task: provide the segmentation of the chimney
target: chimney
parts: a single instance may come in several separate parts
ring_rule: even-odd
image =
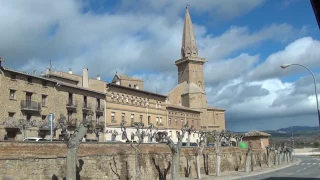
[[[97,75],[97,80],[101,80],[101,79],[100,75]]]
[[[88,68],[83,68],[83,77],[82,84],[84,88],[88,88]]]
[[[72,68],[69,68],[69,74],[72,74]]]
[[[50,74],[50,68],[46,68],[46,70],[45,74]]]

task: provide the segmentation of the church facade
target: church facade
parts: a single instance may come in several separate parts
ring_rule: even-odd
[[[39,94],[36,104],[41,102],[40,94],[44,94],[49,102],[44,111],[39,110],[27,118],[34,120],[34,131],[33,136],[40,136],[35,133],[38,132],[36,124],[42,122],[50,112],[56,112],[56,114],[61,114],[67,117],[74,112],[79,120],[85,117],[86,112],[91,109],[94,113],[94,118],[97,123],[101,124],[105,127],[106,133],[102,132],[99,141],[126,141],[121,136],[120,123],[124,123],[127,128],[127,133],[134,134],[136,130],[131,126],[135,122],[143,122],[145,128],[152,124],[154,128],[151,133],[158,131],[167,131],[175,143],[177,139],[176,133],[186,124],[194,127],[196,131],[191,134],[190,136],[185,136],[184,142],[190,137],[190,142],[195,142],[199,137],[197,131],[225,130],[225,110],[208,106],[205,89],[204,72],[203,67],[205,64],[206,60],[198,56],[198,51],[191,18],[187,8],[185,18],[182,36],[181,59],[174,61],[178,71],[178,84],[166,95],[156,93],[144,90],[143,80],[128,76],[116,73],[111,83],[101,80],[100,76],[93,78],[88,78],[88,69],[84,67],[82,75],[74,75],[71,68],[68,72],[56,71],[52,71],[48,68],[45,73],[38,77],[37,76],[15,71],[2,67],[2,73],[0,72],[0,88],[2,93],[1,100],[5,105],[12,92],[12,88],[21,84],[33,89],[33,94]],[[3,122],[0,122],[0,135],[6,134],[8,129],[4,125],[4,121],[9,118],[20,119],[25,119],[27,116],[14,108],[19,108],[19,103],[16,107],[12,105],[1,108],[0,112]],[[71,111],[72,107],[65,107],[65,101],[70,101],[70,94],[76,94],[77,102],[72,103],[78,105]],[[30,78],[37,79],[40,88],[31,88],[35,84],[28,83]],[[27,78],[22,78],[18,81],[9,80],[12,74]],[[16,101],[26,101],[24,95]],[[45,88],[40,84],[47,81]],[[11,117],[14,111],[17,117]],[[10,82],[10,87],[5,83],[1,82]],[[55,134],[55,138],[59,138],[59,134]],[[47,138],[49,134],[41,135]],[[63,86],[56,86],[59,82]],[[138,139],[133,136],[133,141]],[[93,138],[93,134],[87,136]],[[58,93],[62,95],[57,98]],[[58,104],[56,107],[51,104]],[[148,141],[146,137],[145,142]]]

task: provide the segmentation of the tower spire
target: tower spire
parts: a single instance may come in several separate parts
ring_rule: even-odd
[[[194,33],[193,27],[190,15],[188,9],[188,5],[186,5],[186,12],[185,16],[183,33],[182,40],[181,54],[182,58],[191,56],[192,57],[197,57],[198,55],[198,51],[195,38]]]

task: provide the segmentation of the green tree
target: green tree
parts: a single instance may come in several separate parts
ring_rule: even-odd
[[[319,142],[315,142],[314,144],[314,148],[318,148],[319,146]]]

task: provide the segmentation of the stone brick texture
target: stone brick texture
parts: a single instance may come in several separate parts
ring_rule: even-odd
[[[55,177],[62,180],[66,174],[66,153],[67,149],[65,144],[60,142],[46,142],[42,143],[32,142],[15,142],[0,142],[0,179],[12,180],[31,179],[51,179]],[[105,179],[111,180],[119,179],[112,171],[111,166],[114,171],[116,166],[122,180],[127,173],[135,179],[134,152],[133,148],[128,144],[82,143],[78,151],[78,159],[84,161],[79,174],[82,180]],[[159,179],[159,175],[152,159],[154,158],[156,163],[162,171],[166,168],[171,160],[171,152],[169,148],[166,144],[141,144],[139,161],[140,165],[141,177],[144,180]],[[241,149],[237,147],[223,147],[221,167],[221,171],[239,171],[244,169],[246,149]],[[196,177],[196,170],[195,147],[182,148],[180,156],[180,177],[185,177],[185,170],[187,163],[191,166],[190,177]],[[262,167],[266,167],[266,152],[261,149],[253,149],[254,165],[254,169],[258,169]],[[206,148],[203,153],[208,155],[208,165],[209,175],[215,175],[215,148]],[[203,155],[201,156],[201,173],[205,175]],[[167,179],[170,179],[170,175],[171,169],[167,175]],[[128,168],[125,167],[128,162]]]

